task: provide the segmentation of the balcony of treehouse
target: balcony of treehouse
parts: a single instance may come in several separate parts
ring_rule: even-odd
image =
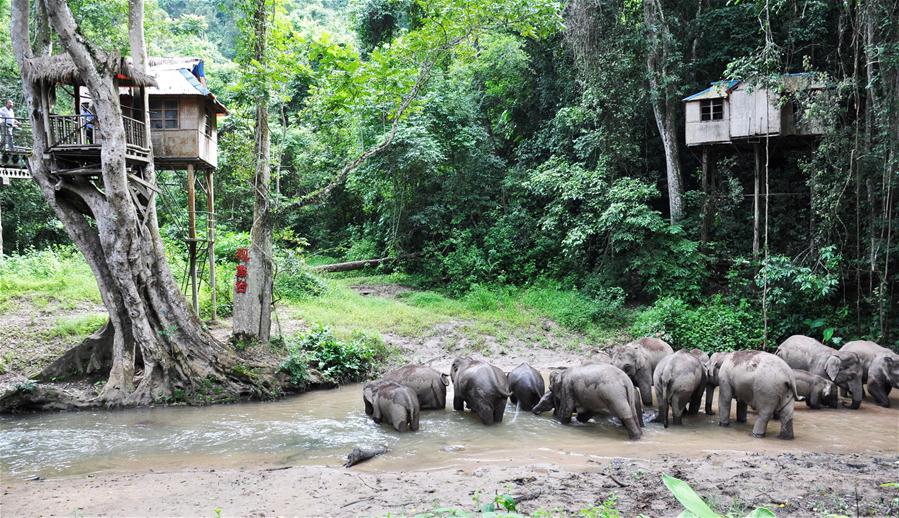
[[[52,160],[55,174],[98,174],[102,144],[98,121],[95,115],[90,94],[79,71],[67,54],[37,57],[26,60],[23,70],[25,78],[41,88],[39,98],[42,128],[47,137],[48,146],[43,157]],[[128,92],[131,104],[122,106],[123,114],[122,121],[126,142],[125,156],[130,167],[143,167],[149,160],[149,133],[143,118],[148,109],[144,102],[147,87],[157,86],[153,76],[137,71],[127,59],[114,54],[100,53],[94,59],[104,61],[99,68],[113,71],[113,84],[121,92]]]
[[[86,159],[95,158],[99,163],[99,156],[102,144],[99,133],[96,127],[96,119],[91,115],[49,115],[49,146],[46,153],[55,158],[76,159]],[[149,150],[147,144],[147,128],[143,122],[124,115],[122,119],[126,142],[126,160],[145,163],[149,161]]]

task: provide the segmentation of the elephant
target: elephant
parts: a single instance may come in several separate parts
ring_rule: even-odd
[[[454,392],[453,406],[455,411],[464,411],[466,405],[477,413],[483,424],[490,425],[502,422],[507,398],[511,395],[508,381],[504,372],[500,369],[486,362],[466,357],[457,359],[453,362],[450,375],[452,380]]]
[[[673,353],[671,346],[662,340],[654,337],[645,337],[616,348],[612,354],[613,364],[626,373],[633,383],[639,389],[643,405],[652,406],[652,389],[653,373],[656,366],[662,358]]]
[[[832,408],[838,408],[838,388],[834,383],[822,377],[800,369],[793,369],[798,394],[805,398],[806,405],[813,409],[820,409],[822,404],[829,406]]]
[[[863,383],[866,383],[868,392],[878,405],[885,407],[890,407],[889,394],[892,388],[899,388],[899,355],[891,350],[870,341],[851,341],[842,346],[840,350],[855,353],[859,358],[863,367]]]
[[[367,414],[371,416],[375,423],[380,423],[386,419],[398,432],[417,431],[419,427],[420,406],[415,391],[411,388],[392,381],[381,380],[366,384],[363,389],[363,397]]]
[[[417,394],[421,410],[446,409],[446,388],[449,384],[448,375],[439,372],[430,367],[422,365],[411,364],[390,371],[384,375],[382,379],[396,382],[412,388]]]
[[[719,391],[719,426],[730,426],[730,411],[732,399],[737,399],[736,422],[746,422],[747,406],[754,408],[758,414],[752,432],[753,437],[761,438],[765,436],[768,422],[772,417],[780,420],[781,424],[779,438],[784,439],[793,439],[794,401],[803,399],[797,394],[795,378],[792,369],[783,359],[773,354],[761,351],[738,351],[725,355],[717,371]]]
[[[711,355],[709,359],[705,364],[707,377],[706,377],[705,400],[705,411],[706,415],[713,415],[713,411],[712,407],[715,388],[718,386],[718,374],[721,364],[729,353],[725,352],[716,352]]]
[[[578,422],[586,422],[597,413],[608,413],[618,418],[622,423],[628,432],[630,439],[637,440],[642,436],[643,419],[641,401],[631,380],[623,371],[613,365],[604,363],[590,363],[579,366],[552,372],[550,376],[550,390],[546,392],[533,410],[535,415],[553,409],[555,418],[564,424],[570,424],[572,413],[576,412]]]
[[[785,340],[777,349],[776,355],[784,359],[791,368],[804,370],[823,377],[833,382],[842,388],[848,389],[852,397],[852,403],[848,408],[859,409],[863,396],[863,368],[860,358],[856,353],[848,351],[839,351],[824,345],[813,338],[801,335],[793,335]]]
[[[681,425],[683,413],[689,403],[688,414],[693,415],[698,413],[699,408],[706,382],[706,373],[705,368],[697,356],[685,350],[680,350],[672,354],[664,357],[656,367],[653,378],[653,385],[655,390],[659,413],[655,420],[663,422],[666,429],[669,424],[668,410],[670,406],[674,425]]]
[[[522,363],[507,375],[509,385],[511,393],[510,400],[513,404],[520,404],[520,408],[525,411],[531,411],[544,394],[545,388],[544,380],[541,373],[526,363]]]
[[[689,353],[693,355],[700,360],[700,361],[704,366],[710,361],[710,356],[706,352],[701,350],[697,348],[689,349]]]

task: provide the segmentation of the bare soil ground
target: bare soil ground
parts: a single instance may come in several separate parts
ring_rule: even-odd
[[[468,469],[377,473],[327,467],[251,468],[231,470],[189,470],[170,472],[101,473],[84,477],[25,481],[3,481],[2,509],[5,516],[105,515],[110,516],[211,516],[218,507],[228,516],[409,516],[445,507],[474,511],[497,494],[509,494],[519,502],[517,511],[530,514],[540,510],[567,517],[615,495],[623,516],[675,516],[681,508],[659,480],[667,472],[689,482],[706,499],[743,517],[755,506],[766,506],[781,516],[896,516],[899,510],[897,489],[880,487],[878,481],[899,468],[899,456],[794,454],[766,455],[723,452],[696,459],[664,456],[648,460],[613,458],[574,470],[552,465],[489,468],[472,466]]]
[[[62,335],[54,334],[53,329],[62,323],[93,315],[101,316],[106,314],[106,309],[101,305],[82,301],[70,308],[57,301],[51,301],[45,305],[37,305],[25,298],[20,298],[5,312],[0,315],[0,359],[3,363],[5,372],[0,375],[0,383],[5,382],[8,378],[29,377],[39,372],[50,363],[58,358],[68,349],[81,341],[82,336]]]

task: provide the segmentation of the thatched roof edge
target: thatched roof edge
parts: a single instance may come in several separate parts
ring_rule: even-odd
[[[29,81],[37,82],[42,80],[58,84],[75,84],[84,85],[77,68],[68,54],[57,54],[59,55],[36,57],[26,60],[24,69],[26,77]],[[110,53],[107,59],[109,67],[114,70],[121,84],[129,86],[157,86],[154,76],[138,72],[127,59]]]

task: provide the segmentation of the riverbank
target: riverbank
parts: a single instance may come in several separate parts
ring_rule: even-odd
[[[424,471],[368,471],[317,466],[250,467],[234,469],[186,469],[156,472],[100,473],[79,477],[38,480],[4,480],[2,506],[5,516],[105,515],[110,516],[215,516],[218,508],[223,516],[410,516],[446,509],[474,512],[499,493],[513,497],[520,513],[533,514],[541,511],[564,517],[595,507],[612,498],[623,516],[674,516],[681,507],[660,482],[664,472],[687,481],[718,510],[742,516],[756,506],[765,506],[782,516],[894,516],[899,510],[897,488],[880,487],[899,467],[899,455],[787,453],[777,455],[720,451],[697,453],[696,457],[661,456],[650,459],[606,458],[585,460],[578,470],[547,464],[493,467],[474,462],[455,468]]]

